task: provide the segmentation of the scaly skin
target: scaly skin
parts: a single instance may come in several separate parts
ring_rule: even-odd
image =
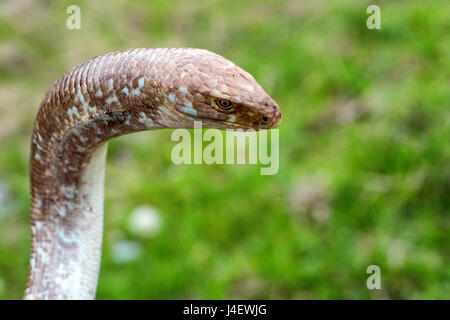
[[[139,131],[166,128],[192,128],[195,120],[201,120],[204,128],[233,129],[258,129],[276,127],[281,121],[281,114],[278,106],[254,79],[251,75],[225,58],[206,50],[181,48],[177,49],[135,49],[111,53],[94,58],[76,67],[64,75],[52,86],[43,99],[34,124],[31,146],[30,167],[32,243],[29,275],[25,295],[25,299],[91,299],[95,297],[100,262],[103,216],[103,189],[106,142],[110,138]]]

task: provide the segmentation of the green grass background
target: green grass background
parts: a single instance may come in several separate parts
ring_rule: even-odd
[[[325,299],[411,299],[450,298],[450,221],[450,6],[448,1],[322,1],[287,0],[283,1],[197,1],[57,1],[5,0],[0,3],[0,299],[16,299],[22,297],[27,275],[30,237],[29,220],[28,150],[32,123],[41,99],[48,88],[62,73],[91,57],[114,50],[136,47],[196,47],[209,49],[230,59],[251,73],[279,104],[284,115],[280,130],[280,170],[276,176],[260,176],[258,166],[174,166],[169,157],[175,143],[170,141],[170,129],[122,137],[111,142],[107,160],[104,245],[97,298],[172,299],[185,298],[220,299],[224,298]],[[160,230],[151,237],[141,237],[130,231],[127,221],[134,208],[145,203],[154,206],[163,220]],[[131,241],[141,249],[141,256],[127,264],[113,260],[112,249],[117,241]],[[370,3],[381,6],[381,30],[366,29],[366,8]],[[79,4],[82,15],[81,30],[68,30],[65,25],[69,4]],[[368,290],[366,269],[371,263],[381,267],[381,290]]]

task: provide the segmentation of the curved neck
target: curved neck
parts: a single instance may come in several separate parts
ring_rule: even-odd
[[[123,128],[125,122],[133,118],[130,112],[116,112],[96,116],[89,120],[79,122],[65,131],[54,130],[50,139],[44,140],[41,135],[39,125],[35,125],[35,133],[32,143],[30,170],[32,218],[32,249],[30,263],[30,271],[25,295],[25,299],[91,299],[95,297],[101,251],[103,219],[104,172],[107,146],[106,141],[115,135],[126,133],[133,129]]]
[[[32,246],[29,277],[25,294],[25,299],[94,299],[96,291],[101,252],[103,216],[104,175],[107,144],[107,140],[116,136],[138,131],[158,128],[161,126],[147,122],[144,127],[139,125],[139,118],[133,112],[122,111],[118,112],[108,112],[77,124],[66,132],[53,132],[52,137],[45,142],[41,137],[39,127],[35,128],[36,133],[32,142],[30,170],[32,219]]]
[[[55,187],[62,191],[57,199],[50,200],[43,194],[37,195],[31,200],[38,205],[33,207],[33,211],[47,211],[46,220],[35,221],[32,227],[33,236],[32,251],[27,289],[25,293],[25,299],[91,299],[95,298],[100,263],[103,223],[104,174],[107,144],[103,143],[91,154],[90,158],[79,172],[71,185],[58,184],[62,181],[56,181]]]
[[[24,299],[94,299],[96,291],[101,252],[103,221],[104,176],[107,142],[111,138],[132,132],[155,129],[162,127],[150,121],[142,124],[138,115],[130,111],[119,111],[117,112],[106,112],[73,125],[65,132],[56,129],[50,134],[51,138],[44,140],[40,133],[42,129],[36,123],[32,143],[30,167],[32,220],[32,246],[29,275]]]

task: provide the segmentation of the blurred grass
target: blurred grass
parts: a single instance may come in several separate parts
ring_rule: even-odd
[[[450,6],[447,1],[375,1],[381,8],[382,30],[368,30],[365,23],[369,1],[156,1],[81,1],[82,30],[67,30],[65,26],[67,1],[4,0],[0,5],[0,299],[21,298],[26,281],[29,252],[28,148],[32,122],[40,101],[48,87],[65,71],[96,55],[125,48],[182,46],[206,48],[233,60],[253,75],[282,107],[283,123],[280,129],[280,172],[274,176],[260,176],[256,166],[174,166],[170,160],[170,131],[147,132],[119,138],[110,143],[106,184],[104,249],[97,298],[102,299],[234,298],[407,299],[449,298],[450,286],[449,252],[450,162]],[[133,209],[143,203],[156,207],[162,218],[162,228],[150,238],[135,235],[130,229],[127,222]],[[137,260],[120,264],[113,256],[114,245],[122,240],[133,241],[141,250]],[[371,264],[380,265],[382,289],[370,291],[366,287],[366,267]]]

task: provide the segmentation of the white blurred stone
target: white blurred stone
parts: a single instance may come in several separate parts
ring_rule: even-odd
[[[161,220],[159,212],[153,207],[147,205],[139,206],[133,210],[129,218],[128,225],[131,232],[137,235],[146,236],[146,237],[155,235],[161,228]]]
[[[138,243],[131,241],[120,241],[113,244],[111,251],[112,260],[116,263],[125,263],[134,261],[140,256],[142,251],[141,247]]]
[[[407,255],[408,245],[405,241],[399,240],[394,240],[389,246],[387,252],[387,261],[390,266],[395,267],[401,267],[404,263],[406,255]]]
[[[302,214],[308,214],[318,222],[327,222],[329,219],[331,210],[330,207],[330,193],[328,189],[328,183],[322,178],[318,176],[308,176],[302,178],[298,183],[293,186],[289,195],[289,200],[292,211],[300,219]]]

